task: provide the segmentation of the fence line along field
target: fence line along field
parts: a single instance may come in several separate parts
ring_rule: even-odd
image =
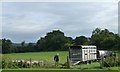
[[[58,52],[60,56],[60,63],[65,63],[66,62],[66,58],[68,54],[68,52],[66,51],[54,51],[56,52],[53,51],[51,52],[36,52],[22,53],[17,53],[7,54],[3,54],[3,57],[5,57],[9,58],[13,60],[20,60],[24,59],[23,60],[32,58],[30,59],[34,60],[47,60],[49,62],[53,62],[54,54],[55,56]]]
[[[40,69],[46,69],[44,68],[53,69],[66,69],[62,67],[61,66],[61,65],[65,63],[67,60],[67,56],[69,55],[68,51],[54,51],[50,52],[35,52],[23,53],[19,53],[5,54],[1,55],[3,56],[3,59],[4,57],[6,61],[6,57],[8,61],[10,57],[10,60],[28,60],[32,59],[34,61],[35,60],[39,61],[46,60],[48,63],[49,61],[51,65],[51,61],[53,64],[54,60],[53,62],[54,56],[54,54],[55,56],[58,52],[60,57],[60,62],[58,63],[60,63],[60,67],[54,67],[53,65],[47,66],[45,66],[50,64],[49,63],[47,64],[44,66],[37,67],[37,65],[35,68],[33,64],[32,69],[34,68],[39,70]],[[94,62],[91,64],[82,64],[70,67],[72,68],[70,69],[95,69],[96,70],[101,69],[100,66],[100,62]],[[106,67],[102,69],[118,70],[118,67],[114,66],[116,67],[110,67],[108,68]],[[25,67],[26,70],[27,69],[31,69],[29,67]],[[19,68],[18,68],[13,67],[14,70],[15,69],[19,69]],[[22,69],[24,69],[24,67],[21,68],[21,66],[20,69]],[[12,68],[7,68],[10,69],[12,69]],[[4,68],[6,69],[8,69],[6,68]]]

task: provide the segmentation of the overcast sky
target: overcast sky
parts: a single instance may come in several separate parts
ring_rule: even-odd
[[[77,36],[79,36],[83,35],[87,37],[90,37],[92,33],[93,30],[98,27],[99,28],[103,29],[106,28],[115,33],[118,33],[118,5],[117,3],[107,2],[6,2],[2,4],[2,14],[1,12],[2,19],[2,36],[3,38],[7,38],[12,40],[12,42],[20,42],[25,40],[27,42],[36,42],[40,37],[44,37],[45,36],[47,32],[51,32],[53,30],[58,30],[58,29],[65,33],[66,36],[74,38]]]

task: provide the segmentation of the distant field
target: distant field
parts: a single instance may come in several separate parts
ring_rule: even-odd
[[[46,60],[52,62],[55,54],[59,53],[60,59],[60,63],[62,63],[66,62],[66,59],[68,55],[68,52],[66,51],[57,51],[53,52],[37,52],[23,53],[17,53],[7,54],[3,54],[3,57],[6,57],[14,60],[15,59],[19,59],[17,60],[25,59],[23,60],[27,59],[31,59],[30,58],[33,60]]]

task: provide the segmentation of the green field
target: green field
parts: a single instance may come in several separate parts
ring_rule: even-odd
[[[54,55],[58,53],[59,53],[60,59],[60,63],[65,63],[66,61],[67,55],[68,57],[68,52],[66,51],[57,51],[53,52],[38,52],[24,53],[18,53],[8,54],[4,54],[3,57],[5,57],[15,60],[19,60],[23,59],[23,60],[32,58],[30,59],[34,60],[46,60],[52,62],[53,62]]]
[[[13,60],[23,60],[21,59],[26,60],[27,59],[28,61],[31,57],[32,60],[47,60],[49,62],[54,62],[53,59],[53,58],[56,53],[59,53],[60,57],[60,63],[63,63],[61,64],[65,63],[68,55],[68,51],[56,51],[54,52],[38,52],[24,53],[17,53],[7,54],[3,54],[3,57],[5,57],[9,58]],[[118,70],[118,67],[114,67],[101,69],[100,67],[100,63],[98,62],[94,62],[91,64],[84,64],[73,66],[72,66],[70,70],[72,69],[73,70]],[[47,70],[65,70],[67,69],[63,68],[57,67],[59,68],[47,68]],[[29,68],[29,70],[46,70],[46,68]],[[28,68],[22,68],[22,70],[28,70]],[[14,69],[17,70],[21,70],[21,68],[19,69]],[[68,68],[67,70],[69,70]]]

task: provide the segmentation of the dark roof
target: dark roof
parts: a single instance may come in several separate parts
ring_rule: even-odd
[[[77,45],[75,46],[70,46],[70,48],[79,49],[87,47],[97,47],[94,45]]]
[[[74,48],[79,49],[83,48],[79,45],[77,46],[70,46],[70,48],[73,48],[76,49]]]

